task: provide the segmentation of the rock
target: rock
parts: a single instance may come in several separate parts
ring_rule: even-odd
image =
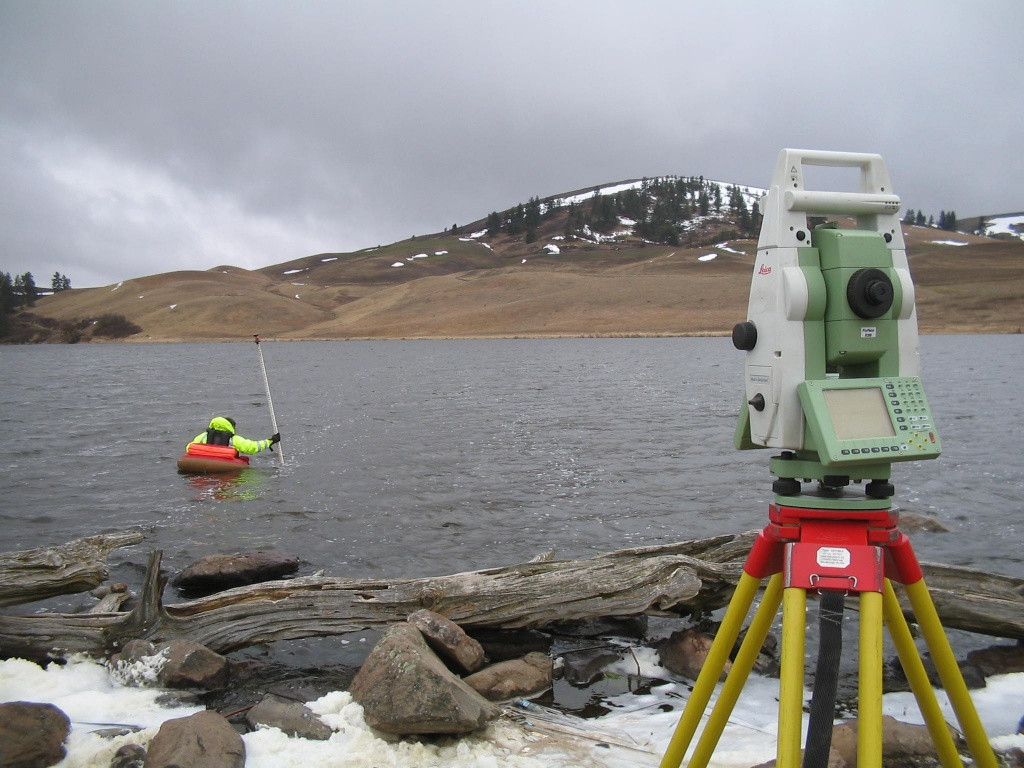
[[[949,532],[951,529],[936,517],[919,513],[900,511],[898,517],[899,527],[904,533],[921,532]]]
[[[1024,646],[1018,644],[1013,646],[994,646],[969,652],[966,658],[967,663],[977,666],[986,677],[1001,674],[1024,672]]]
[[[529,697],[547,690],[552,685],[552,660],[545,654],[533,652],[522,658],[504,661],[490,666],[465,678],[466,683],[490,701],[505,701],[521,697]]]
[[[133,639],[124,644],[120,652],[112,656],[111,660],[116,663],[121,662],[127,664],[134,663],[146,657],[155,655],[157,652],[156,647],[150,642],[140,639]]]
[[[197,643],[184,640],[174,640],[157,648],[166,655],[167,661],[158,678],[162,684],[171,688],[200,688],[206,690],[222,689],[227,685],[229,674],[229,664],[226,658]]]
[[[278,579],[294,573],[298,570],[300,563],[298,558],[288,553],[276,551],[258,551],[250,553],[238,553],[230,555],[213,555],[205,557],[191,564],[174,578],[173,583],[178,589],[192,593],[215,592],[224,589]]]
[[[352,683],[350,690],[353,699],[363,707],[365,720],[372,728],[399,735],[446,733],[467,733],[481,728],[489,721],[499,716],[501,710],[489,702],[449,670],[429,647],[420,632],[410,623],[391,625],[371,651]]]
[[[143,768],[245,768],[245,746],[240,736],[225,718],[215,712],[207,710],[187,717],[165,721],[151,740]]]
[[[60,762],[66,755],[64,743],[70,732],[70,720],[64,712],[50,704],[17,701],[0,703],[0,765],[4,768],[48,768]]]
[[[897,657],[893,657],[883,666],[883,691],[886,693],[911,690],[901,663]],[[980,689],[986,686],[985,676],[979,666],[965,660],[958,662],[960,673],[968,689]],[[934,687],[939,688],[943,687],[939,674],[929,654],[923,654],[921,659],[930,683]]]
[[[410,615],[408,619],[422,634],[430,647],[445,661],[457,666],[456,672],[471,673],[483,667],[485,654],[481,644],[470,637],[454,622],[439,614],[427,609],[422,609]]]
[[[937,757],[936,751],[926,726],[905,723],[888,716],[883,716],[882,762],[887,766],[912,758]],[[857,765],[857,721],[848,721],[833,727],[832,749],[841,756],[847,766],[853,767]],[[955,738],[956,733],[951,731]]]
[[[623,657],[619,653],[607,648],[591,648],[567,652],[562,655],[563,665],[563,678],[569,683],[579,686],[588,686],[601,676],[604,669],[609,665]]]
[[[1018,747],[1014,747],[1000,754],[1007,768],[1024,768],[1024,750]]]
[[[825,768],[856,768],[856,766],[847,765],[841,756],[834,750],[830,750]],[[775,768],[777,760],[773,759],[765,763],[759,764],[752,768]],[[801,755],[804,753],[801,749]]]
[[[255,731],[260,726],[276,727],[289,736],[318,740],[328,740],[333,732],[331,728],[324,723],[310,710],[299,702],[289,701],[270,693],[246,713],[246,721],[250,731]]]
[[[140,685],[155,684],[170,688],[197,688],[207,690],[215,690],[225,688],[230,674],[230,666],[227,659],[200,644],[185,640],[174,640],[157,646],[142,640],[132,640],[125,644],[121,652],[111,657],[111,664],[123,683]],[[132,666],[148,659],[154,659],[154,663],[137,670]]]
[[[488,659],[493,662],[497,662],[522,657],[525,653],[532,652],[548,653],[552,643],[551,636],[535,630],[525,629],[506,630],[477,628],[471,628],[467,633],[481,644]]]
[[[773,633],[769,631],[762,645],[754,662],[753,672],[766,677],[780,677],[779,638]],[[749,627],[745,627],[740,633],[735,643],[731,654],[734,659],[746,637]]]
[[[137,744],[126,744],[117,750],[110,763],[110,768],[144,768],[144,763],[146,756],[146,750],[141,746]]]
[[[661,644],[658,650],[660,663],[672,672],[695,680],[703,667],[712,644],[713,638],[692,628],[674,633]],[[727,660],[720,676],[723,681],[731,667],[731,663]]]
[[[138,732],[144,729],[140,726],[126,725],[92,730],[89,732],[93,735],[103,739],[112,739]]]
[[[548,624],[544,628],[558,635],[566,635],[589,638],[613,636],[618,637],[645,638],[648,626],[648,616],[611,616],[553,622]]]

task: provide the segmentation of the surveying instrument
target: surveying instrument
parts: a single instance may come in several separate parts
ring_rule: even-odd
[[[703,667],[660,766],[678,768],[691,743],[763,579],[769,582],[687,766],[706,767],[781,605],[782,640],[776,765],[780,768],[800,767],[807,593],[819,594],[823,635],[802,765],[826,766],[834,716],[843,605],[847,595],[859,597],[857,768],[882,767],[883,619],[943,767],[963,766],[891,582],[902,584],[976,765],[995,768],[997,763],[923,579],[921,567],[891,505],[893,463],[937,458],[942,449],[920,378],[915,296],[898,215],[900,205],[880,155],[784,149],[780,152],[768,192],[759,203],[763,215],[746,319],[733,329],[733,344],[745,353],[745,393],[734,443],[740,449],[765,447],[780,450],[770,461],[775,497],[769,508],[769,522],[756,539]],[[805,165],[859,169],[860,192],[813,191],[804,188]],[[845,230],[832,223],[809,226],[808,216],[853,217],[855,228]],[[823,666],[823,657],[832,654],[832,667]]]

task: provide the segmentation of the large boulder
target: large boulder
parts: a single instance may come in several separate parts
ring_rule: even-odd
[[[608,648],[587,648],[564,653],[562,657],[564,663],[563,678],[569,683],[576,686],[589,686],[602,676],[605,668],[621,659],[621,654]]]
[[[146,751],[141,745],[130,743],[120,747],[111,759],[110,768],[144,768],[146,755]]]
[[[226,719],[216,712],[206,710],[187,717],[165,721],[149,744],[143,768],[245,768],[245,748],[241,737]]]
[[[674,632],[658,649],[660,664],[672,672],[695,680],[704,666],[713,642],[713,638],[693,628]],[[719,678],[724,679],[731,667],[731,663],[727,659]]]
[[[225,657],[198,643],[181,639],[155,645],[146,641],[136,639],[125,644],[120,653],[114,655],[111,660],[112,666],[123,682],[141,684],[153,683],[170,688],[216,690],[226,687],[230,674],[230,664]],[[158,662],[150,665],[138,664],[158,656]]]
[[[993,646],[968,652],[966,659],[967,663],[975,665],[986,676],[1024,672],[1024,645],[1018,644],[1011,646]]]
[[[362,706],[367,724],[376,729],[398,735],[449,733],[467,733],[481,728],[500,714],[500,709],[485,699],[449,670],[436,654],[429,648],[421,633],[412,624],[404,623],[390,626],[370,653],[351,684],[350,692],[354,700]]]
[[[885,715],[883,722],[882,758],[885,765],[896,765],[902,762],[938,757],[934,745],[926,726],[909,724]],[[831,744],[832,750],[841,756],[845,764],[851,768],[858,764],[857,753],[857,721],[848,721],[834,726]],[[957,735],[951,730],[951,735]]]
[[[246,721],[250,732],[262,726],[277,728],[289,736],[317,740],[328,740],[333,732],[331,728],[324,723],[310,710],[299,702],[286,700],[273,694],[268,694],[246,713]]]
[[[484,650],[480,643],[468,636],[460,626],[446,617],[427,609],[422,609],[410,615],[408,619],[422,634],[430,647],[445,661],[454,666],[459,673],[474,673],[483,666],[485,657]]]
[[[465,682],[490,701],[506,701],[521,697],[529,697],[547,690],[552,684],[552,659],[545,654],[533,652],[520,659],[504,661],[490,666],[465,678]]]
[[[173,583],[178,589],[192,593],[210,593],[229,588],[278,579],[296,573],[300,564],[300,559],[289,553],[277,551],[257,551],[257,552],[207,556],[191,564],[174,578]]]
[[[20,701],[0,703],[0,768],[48,768],[63,760],[66,754],[64,743],[70,732],[70,721],[65,713],[53,705]]]
[[[160,681],[169,688],[200,688],[206,690],[223,689],[227,684],[230,672],[229,662],[225,657],[200,644],[184,640],[173,640],[159,647],[160,651],[166,655],[167,661],[160,674]]]

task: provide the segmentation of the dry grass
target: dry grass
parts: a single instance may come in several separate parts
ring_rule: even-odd
[[[638,243],[599,246],[542,237],[530,244],[508,239],[488,239],[492,248],[451,235],[436,235],[349,254],[322,254],[252,272],[223,266],[204,272],[176,272],[128,281],[116,286],[68,291],[38,301],[36,313],[63,320],[117,313],[144,328],[137,341],[236,339],[258,333],[268,338],[297,339],[728,334],[737,321],[744,319],[755,243],[735,240],[728,245],[744,255],[713,247],[675,248]],[[994,240],[910,226],[905,233],[917,292],[919,324],[923,332],[1020,332],[1024,323],[1024,242]],[[557,241],[561,254],[546,254],[544,245]],[[969,243],[960,247],[934,243],[939,239]],[[714,260],[698,259],[715,252]]]

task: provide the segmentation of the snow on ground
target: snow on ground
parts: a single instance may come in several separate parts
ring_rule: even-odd
[[[728,241],[714,245],[714,248],[724,251],[741,255],[746,255],[744,252],[730,247]]]
[[[567,205],[579,203],[591,199],[597,195],[613,195],[631,189],[639,189],[643,184],[643,180],[638,181],[626,182],[573,195],[558,199],[555,203],[562,205]]]
[[[400,740],[371,731],[365,724],[360,708],[345,691],[332,692],[306,705],[335,731],[327,742],[288,737],[278,729],[264,729],[244,735],[248,768],[409,768],[655,768],[667,748],[689,693],[689,686],[679,681],[652,687],[649,693],[626,693],[604,700],[611,711],[602,717],[585,720],[527,702],[516,702],[506,707],[507,715],[472,737],[423,741]],[[116,678],[104,665],[77,657],[65,665],[51,664],[45,668],[17,658],[0,662],[0,701],[48,701],[66,712],[73,722],[67,757],[58,768],[108,768],[113,753],[127,742],[148,743],[162,721],[191,715],[202,707],[158,705],[157,700],[164,690],[121,685],[121,680],[152,680],[146,668],[121,670]],[[775,753],[778,680],[753,676],[746,683],[710,765],[714,768],[742,768],[762,762]],[[995,748],[1024,747],[1024,735],[1014,735],[1024,706],[1024,672],[989,678],[987,687],[970,693]],[[608,671],[632,679],[669,679],[670,674],[658,665],[654,648],[636,648]],[[884,696],[884,712],[907,722],[923,723],[911,694],[895,693]],[[89,732],[112,724],[128,724],[145,728],[140,734],[105,740]],[[955,722],[946,697],[940,690],[937,696],[948,720]]]
[[[934,244],[953,246],[966,246],[970,244],[963,241],[949,240],[934,240],[930,242]]]
[[[296,274],[306,270],[304,268],[302,269],[297,269],[287,270],[282,273],[282,274],[287,275]]]
[[[324,263],[335,261],[336,261],[338,257],[326,257],[321,259],[321,262]]]
[[[1012,215],[991,217],[986,220],[986,224],[985,233],[990,236],[998,234],[1009,234],[1017,237],[1024,238],[1024,214],[1014,214]]]
[[[544,245],[544,249],[551,255],[556,255],[560,254],[560,248],[556,245],[552,244]]]
[[[706,262],[711,261],[717,258],[717,253],[710,253],[697,257],[697,261]]]
[[[404,267],[406,263],[399,261],[394,263],[390,266],[395,267]]]

